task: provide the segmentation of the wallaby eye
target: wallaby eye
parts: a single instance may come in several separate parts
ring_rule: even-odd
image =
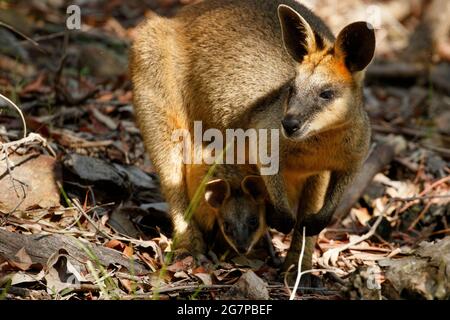
[[[294,87],[292,86],[290,86],[288,90],[288,101],[291,99],[294,94]]]
[[[325,90],[321,92],[319,96],[320,96],[320,98],[324,100],[329,101],[333,99],[335,95],[334,91],[330,89],[326,90]]]
[[[250,217],[247,222],[249,227],[253,229],[256,229],[258,226],[259,222],[257,217]]]

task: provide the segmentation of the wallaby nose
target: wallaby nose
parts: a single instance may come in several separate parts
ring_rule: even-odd
[[[240,245],[242,246],[238,246],[237,248],[240,254],[244,254],[248,252],[246,251],[248,251],[246,246]]]
[[[282,120],[282,125],[287,135],[289,136],[291,135],[300,129],[300,122],[297,120],[293,118],[286,118]]]
[[[243,241],[237,241],[236,246],[236,248],[240,254],[244,254],[246,253],[248,248],[247,247],[246,243]]]

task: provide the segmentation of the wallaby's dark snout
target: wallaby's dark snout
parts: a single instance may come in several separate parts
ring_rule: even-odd
[[[282,120],[282,125],[284,129],[287,136],[291,136],[292,135],[300,129],[300,122],[294,118],[292,117],[287,117]]]

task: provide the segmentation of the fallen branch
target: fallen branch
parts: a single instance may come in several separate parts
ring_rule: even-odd
[[[14,232],[10,232],[0,229],[0,256],[8,261],[17,261],[16,253],[24,247],[33,265],[39,264],[45,267],[49,258],[56,252],[63,248],[73,257],[78,261],[85,262],[91,260],[80,245],[80,241],[75,238],[58,234],[52,235],[45,235],[41,234],[27,235]],[[94,254],[99,263],[105,266],[117,264],[123,266],[136,274],[144,274],[148,272],[146,268],[140,263],[132,261],[124,256],[119,252],[113,249],[108,248],[90,243],[81,243],[86,247]]]
[[[77,199],[71,199],[71,202],[80,214],[85,217],[88,222],[103,236],[112,241],[113,237],[102,230],[101,229],[97,224],[96,222],[92,220],[92,219],[83,209],[79,203]]]
[[[42,52],[45,52],[39,45],[37,42],[21,32],[17,30],[12,26],[4,22],[0,21],[0,26],[2,26],[15,33],[26,40],[34,45],[39,50]]]
[[[302,245],[298,263],[298,271],[296,279],[294,286],[294,288],[291,293],[290,298],[290,300],[294,300],[296,295],[297,289],[300,283],[301,278],[302,274],[302,264],[304,253],[306,241],[305,232],[306,234],[306,227],[303,227],[302,238]]]
[[[372,64],[368,69],[366,73],[366,77],[368,81],[373,81],[383,79],[405,79],[412,78],[412,79],[424,77],[428,74],[428,70],[423,64],[419,64],[392,62],[393,63],[384,63]]]
[[[405,140],[399,136],[388,138],[388,141],[377,146],[371,153],[369,157],[364,164],[362,168],[352,184],[345,193],[334,215],[335,219],[338,221],[342,220],[349,212],[352,207],[356,203],[370,183],[375,175],[379,172],[387,165],[400,153],[406,148]]]

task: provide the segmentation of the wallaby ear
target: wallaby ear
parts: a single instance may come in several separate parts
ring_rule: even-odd
[[[292,8],[283,4],[278,6],[278,15],[281,27],[284,46],[293,59],[298,62],[302,62],[304,56],[317,49],[316,37],[321,42],[323,42],[319,35],[315,34],[308,22],[296,11]]]
[[[246,176],[241,183],[242,190],[246,193],[250,195],[256,202],[261,201],[265,199],[267,194],[267,193],[263,179],[259,176],[253,175],[249,175],[251,176]]]
[[[376,42],[374,29],[368,22],[355,22],[345,27],[338,35],[335,45],[335,52],[338,57],[344,60],[346,66],[350,72],[358,72],[364,70],[371,61],[374,55]]]
[[[221,179],[217,179],[209,182],[205,186],[205,195],[204,193],[205,200],[210,206],[214,208],[218,208],[222,206],[224,202],[230,195],[230,190],[229,185],[227,181]]]

